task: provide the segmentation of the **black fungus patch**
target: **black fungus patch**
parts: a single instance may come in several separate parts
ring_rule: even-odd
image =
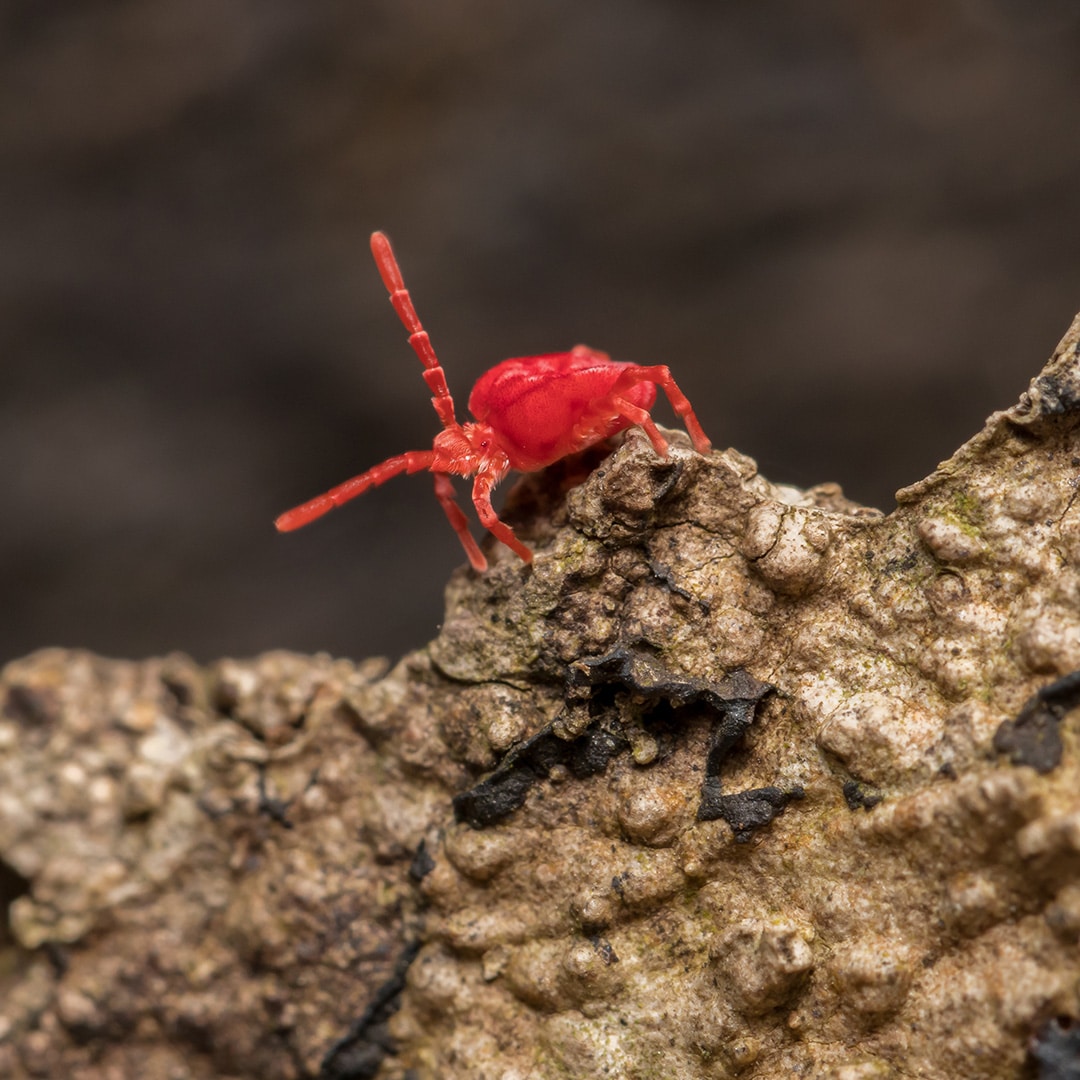
[[[882,801],[883,797],[878,791],[854,780],[849,780],[843,784],[843,795],[849,809],[854,811],[860,808],[870,811]]]
[[[664,702],[676,708],[701,703],[725,713],[734,709],[749,710],[751,721],[758,702],[774,689],[771,685],[760,682],[741,669],[734,671],[718,681],[699,679],[671,672],[657,658],[637,649],[620,647],[603,656],[578,660],[571,665],[568,680],[569,689],[610,685],[632,691],[653,703]]]
[[[1080,1080],[1080,1024],[1072,1017],[1057,1017],[1044,1024],[1033,1037],[1029,1048],[1030,1056],[1038,1065],[1038,1080]]]
[[[619,963],[619,959],[612,946],[607,940],[597,935],[593,935],[588,939],[605,966],[609,966]]]
[[[1074,367],[1070,366],[1064,372],[1054,375],[1043,375],[1034,380],[1033,387],[1038,394],[1041,415],[1046,417],[1065,416],[1080,410],[1080,385],[1076,379]]]
[[[640,703],[646,718],[655,710],[703,706],[717,714],[709,740],[702,805],[707,815],[744,822],[751,831],[749,812],[734,802],[729,811],[719,812],[723,798],[718,774],[724,759],[754,721],[760,701],[775,689],[739,669],[716,681],[694,678],[669,671],[657,658],[641,649],[620,647],[603,656],[583,659],[571,664],[567,677],[567,700],[598,706],[604,691],[630,691]],[[478,829],[495,823],[522,806],[532,786],[547,777],[554,766],[562,765],[577,779],[604,771],[611,759],[629,748],[629,743],[612,711],[598,708],[598,714],[576,739],[568,740],[556,734],[557,721],[510,751],[490,777],[453,799],[456,818]],[[775,806],[768,820],[779,811]],[[783,802],[796,796],[788,793]],[[761,817],[760,807],[753,812]]]
[[[499,822],[523,804],[531,787],[547,777],[555,765],[564,765],[575,778],[583,778],[603,771],[612,758],[629,747],[629,743],[617,728],[605,726],[604,719],[597,719],[578,738],[571,741],[558,737],[550,724],[534,736],[511,750],[492,774],[473,788],[454,797],[453,802],[456,819],[478,829]]]
[[[421,840],[411,861],[408,871],[409,877],[415,882],[419,882],[435,868],[436,864],[434,859],[427,848],[426,840]]]
[[[334,1043],[322,1061],[318,1080],[368,1080],[376,1076],[385,1057],[396,1052],[396,1047],[387,1027],[388,1020],[398,1009],[407,971],[420,949],[420,942],[413,942],[403,950],[389,979],[377,990],[371,1003],[345,1036]]]
[[[720,795],[716,784],[717,791],[704,790],[697,816],[699,820],[724,819],[732,829],[736,842],[745,843],[752,839],[755,832],[772,821],[790,801],[804,798],[804,789],[798,785],[785,788],[770,786],[748,790],[730,795]]]
[[[893,576],[904,574],[916,567],[921,559],[918,550],[912,549],[902,556],[893,557],[887,560],[883,567],[883,572]]]
[[[1042,773],[1048,773],[1060,763],[1063,749],[1059,726],[1065,715],[1080,704],[1080,672],[1073,672],[1038,690],[1025,704],[1015,719],[1003,721],[994,736],[994,747],[998,752],[1008,754],[1013,765],[1027,765]]]

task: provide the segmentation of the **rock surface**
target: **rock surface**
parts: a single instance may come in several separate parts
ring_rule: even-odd
[[[1073,709],[1080,695],[1080,318],[1028,392],[884,515],[848,502],[834,484],[803,491],[770,483],[734,450],[698,457],[677,434],[667,462],[633,431],[608,459],[570,462],[519,484],[507,515],[538,554],[530,569],[501,549],[484,577],[462,570],[450,582],[442,634],[394,668],[279,653],[200,668],[179,655],[137,664],[48,649],[6,667],[0,688],[0,885],[12,904],[0,954],[0,1076],[83,1078],[522,1078],[588,1077],[1047,1078],[1076,1075],[1080,964],[1080,769]]]

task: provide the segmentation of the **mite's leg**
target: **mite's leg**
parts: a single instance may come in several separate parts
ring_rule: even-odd
[[[454,407],[443,369],[430,342],[429,336],[419,320],[389,241],[383,232],[374,232],[371,238],[371,250],[383,281],[390,295],[391,303],[409,334],[408,341],[425,368],[423,377],[433,394],[432,403],[444,427],[448,428],[456,426]]]
[[[491,503],[491,492],[496,483],[502,478],[503,473],[493,472],[479,472],[473,486],[473,501],[481,523],[498,540],[513,551],[526,563],[531,563],[533,556],[532,551],[519,540],[508,526],[499,519]]]
[[[643,409],[620,397],[614,395],[611,399],[612,407],[616,409],[622,417],[641,427],[649,438],[657,455],[664,459],[668,457],[668,443],[661,434],[647,410]]]
[[[623,372],[612,388],[613,394],[619,395],[630,386],[643,381],[652,382],[661,388],[668,398],[674,411],[682,420],[697,452],[705,455],[711,451],[711,444],[704,432],[694,412],[690,402],[679,388],[666,365],[643,366],[632,365]]]
[[[455,499],[455,493],[451,480],[447,474],[435,472],[434,477],[436,495],[451,525],[458,536],[465,550],[471,565],[478,573],[487,570],[487,561],[468,529],[467,519]]]
[[[333,488],[324,494],[286,512],[276,519],[275,525],[278,530],[284,532],[295,530],[315,520],[331,510],[398,475],[402,473],[413,473],[430,468],[434,458],[433,451],[410,451],[391,458]]]

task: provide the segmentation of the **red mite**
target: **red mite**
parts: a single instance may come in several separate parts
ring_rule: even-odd
[[[498,516],[490,503],[492,490],[510,470],[532,473],[636,424],[644,429],[658,455],[666,458],[669,447],[648,413],[661,387],[675,411],[682,418],[696,450],[705,455],[711,447],[690,404],[665,365],[645,366],[612,361],[606,354],[580,345],[567,352],[507,359],[486,372],[475,385],[467,404],[476,421],[459,425],[443,369],[415,311],[387,236],[375,231],[370,247],[394,308],[409,333],[409,342],[425,368],[423,377],[433,394],[433,404],[443,426],[429,451],[409,451],[393,457],[276,518],[278,531],[292,531],[398,474],[429,470],[434,474],[436,495],[476,571],[485,571],[488,563],[468,529],[467,519],[456,502],[449,475],[476,476],[471,494],[482,526],[528,564],[534,555]]]

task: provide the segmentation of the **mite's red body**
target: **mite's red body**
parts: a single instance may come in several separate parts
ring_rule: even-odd
[[[511,470],[534,472],[635,424],[643,427],[660,457],[667,457],[667,443],[648,414],[660,386],[682,418],[698,453],[707,453],[711,447],[685,395],[679,389],[666,366],[643,366],[613,361],[605,354],[580,345],[568,352],[509,359],[493,367],[478,380],[468,400],[474,423],[458,424],[444,373],[416,314],[387,237],[379,232],[372,235],[372,250],[392,303],[410,335],[409,341],[425,368],[424,377],[433,394],[433,404],[444,426],[429,451],[409,451],[384,462],[277,518],[276,527],[283,532],[298,528],[397,474],[428,470],[435,474],[436,494],[475,569],[482,572],[487,565],[455,500],[449,475],[475,476],[472,498],[483,527],[528,563],[533,554],[496,515],[491,503],[491,490]]]
[[[507,454],[511,469],[524,472],[536,471],[625,429],[634,422],[611,404],[613,396],[647,412],[656,398],[656,384],[625,378],[633,366],[612,361],[607,355],[580,345],[570,352],[509,359],[495,366],[478,380],[469,399],[469,409],[478,422],[489,424]]]

